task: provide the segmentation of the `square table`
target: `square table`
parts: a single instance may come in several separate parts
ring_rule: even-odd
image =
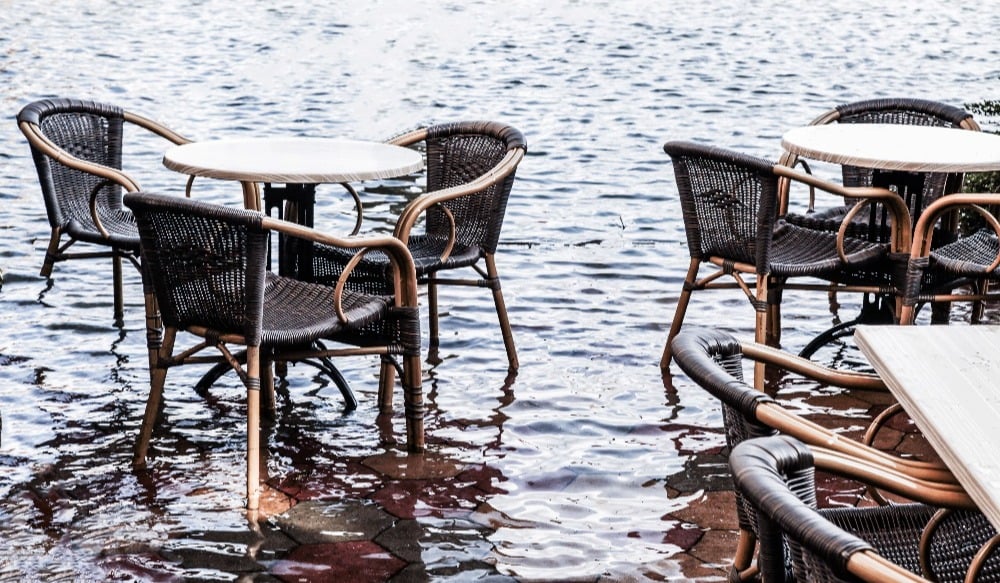
[[[855,333],[856,343],[931,445],[994,526],[1000,531],[1000,326],[963,326],[859,326]]]

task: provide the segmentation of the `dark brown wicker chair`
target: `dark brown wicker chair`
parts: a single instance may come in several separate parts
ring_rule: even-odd
[[[976,510],[937,508],[919,503],[863,508],[816,509],[817,499],[813,477],[814,457],[810,448],[788,436],[772,436],[745,441],[731,450],[730,465],[736,486],[756,511],[761,540],[759,567],[762,581],[856,582],[925,581],[996,581],[1000,575],[1000,556],[995,551],[997,532],[983,514]]]
[[[839,105],[814,119],[809,125],[870,123],[950,127],[981,131],[970,112],[958,107],[926,99],[906,98],[878,98]],[[898,306],[884,300],[893,294],[876,294],[877,290],[894,290],[894,294],[901,294],[902,278],[889,257],[877,263],[861,266],[850,266],[835,276],[830,301],[835,301],[836,292],[846,290],[866,293],[861,315],[857,320],[842,323],[805,348],[801,354],[807,356],[827,341],[852,333],[854,324],[861,322],[893,321],[898,314]],[[965,175],[936,173],[916,174],[883,172],[879,180],[872,169],[844,165],[841,170],[843,184],[849,187],[886,186],[893,185],[907,202],[912,227],[927,206],[945,194],[960,192]],[[781,187],[781,201],[779,213],[788,222],[797,226],[834,232],[839,229],[846,215],[859,200],[847,197],[841,205],[814,211],[814,197],[811,193],[806,214],[789,212],[789,185],[786,181]],[[845,232],[849,235],[874,240],[884,240],[887,235],[886,222],[892,219],[872,211],[856,214]],[[927,272],[923,287],[933,290],[951,290],[959,283],[938,273]],[[780,160],[781,164],[792,166],[800,163],[807,166],[808,162],[786,151]],[[947,241],[953,236],[954,224],[950,222],[938,231],[937,241]],[[776,321],[772,333],[780,335],[780,327]],[[942,310],[937,317],[946,318],[948,313]],[[916,184],[903,188],[899,183],[909,184],[915,180]]]
[[[896,476],[882,483],[888,489],[909,499],[923,499],[937,504],[968,507],[972,504],[951,475],[940,463],[897,457],[868,445],[875,435],[866,436],[866,442],[855,441],[801,417],[783,406],[778,399],[748,385],[743,380],[744,358],[830,386],[870,390],[885,390],[884,384],[876,375],[829,369],[813,362],[761,344],[737,341],[732,335],[717,330],[691,329],[680,333],[672,341],[674,357],[681,370],[694,382],[721,402],[727,444],[730,449],[750,438],[779,434],[788,435],[827,452],[818,460],[824,468],[844,475],[876,469],[883,475],[868,479],[882,481],[891,473]],[[740,539],[735,555],[731,579],[742,580],[753,576],[752,560],[758,532],[755,513],[741,497],[737,489],[737,515],[740,528]]]
[[[511,370],[517,370],[519,364],[496,265],[495,256],[508,200],[517,168],[526,151],[526,140],[517,129],[500,123],[476,121],[441,124],[415,130],[391,139],[390,143],[402,146],[423,147],[426,157],[426,192],[409,203],[396,222],[394,235],[406,243],[413,257],[419,280],[428,286],[429,333],[431,350],[435,352],[439,344],[438,285],[463,285],[489,288],[492,293]],[[330,275],[325,265],[329,252],[317,247],[314,256],[313,275],[319,281],[326,281]],[[450,279],[439,277],[439,272],[471,267],[479,274],[478,279]],[[425,222],[422,232],[414,232],[421,217]]]
[[[229,362],[248,389],[248,462],[247,475],[248,509],[257,509],[259,499],[259,425],[261,390],[273,407],[273,381],[271,363],[332,356],[366,354],[403,356],[402,374],[408,450],[419,453],[424,446],[419,323],[416,276],[408,250],[394,237],[338,239],[252,211],[230,208],[179,198],[132,192],[123,200],[135,215],[141,239],[143,278],[146,295],[151,387],[135,458],[136,465],[143,465],[169,367],[190,363]],[[270,273],[265,266],[270,232],[353,252],[333,286],[304,282]],[[355,265],[368,253],[382,253],[387,259],[388,295],[370,295],[354,291],[347,286]],[[188,332],[202,339],[191,348],[177,353],[174,348],[177,332]],[[392,387],[383,382],[379,390],[380,412],[387,413],[392,407]],[[329,350],[316,342],[327,340],[351,346]],[[201,350],[217,348],[222,357],[200,356]],[[230,349],[229,345],[246,347],[242,356]]]
[[[756,311],[755,339],[762,343],[773,343],[777,335],[771,328],[778,322],[782,289],[817,289],[826,292],[829,286],[807,283],[788,283],[789,278],[809,277],[834,278],[848,267],[872,265],[879,262],[890,252],[908,246],[910,230],[906,210],[901,199],[889,190],[869,187],[849,189],[775,163],[728,150],[689,142],[671,141],[663,147],[672,160],[691,259],[661,360],[661,368],[668,369],[671,358],[670,340],[680,331],[692,293],[697,290],[740,288]],[[891,227],[893,241],[885,243],[845,236],[844,232],[853,215],[847,215],[840,233],[800,227],[777,219],[779,180],[783,178],[844,196],[851,196],[884,205],[895,217]],[[703,264],[713,264],[716,269],[703,278],[698,277]],[[717,282],[724,274],[733,277],[734,283]]]
[[[928,206],[915,227],[904,292],[900,324],[912,324],[921,305],[930,302],[970,301],[974,303],[971,319],[972,323],[978,323],[982,317],[984,301],[1000,301],[1000,293],[989,285],[1000,280],[1000,222],[996,217],[996,209],[1000,207],[1000,193],[963,193],[944,196]],[[973,215],[981,217],[985,226],[942,246],[933,246],[935,226],[943,217],[954,215],[961,208]],[[928,279],[952,281],[951,287],[935,289],[927,285]],[[952,288],[966,287],[967,292],[955,294]]]
[[[175,144],[185,143],[189,140],[153,121],[113,105],[78,99],[50,99],[27,104],[17,115],[18,125],[28,141],[37,171],[51,229],[51,235],[41,273],[42,277],[50,277],[55,263],[72,259],[112,257],[114,267],[114,318],[120,325],[123,315],[122,260],[127,259],[135,264],[139,251],[139,241],[132,215],[122,207],[122,191],[139,191],[139,183],[122,170],[125,127],[134,126],[158,135]],[[69,251],[77,243],[95,244],[108,249],[100,251]]]

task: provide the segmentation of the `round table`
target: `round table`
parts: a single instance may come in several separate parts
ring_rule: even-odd
[[[409,174],[422,169],[423,161],[420,153],[411,149],[385,143],[344,139],[299,137],[257,137],[207,140],[175,146],[164,153],[163,164],[169,169],[193,176],[240,181],[243,185],[245,207],[261,211],[261,201],[257,184],[315,185],[322,183],[345,183],[394,177]]]
[[[785,150],[803,157],[839,164],[886,170],[895,170],[915,173],[938,172],[976,172],[1000,170],[1000,135],[946,127],[856,123],[858,124],[830,124],[799,127],[786,132],[781,141]]]

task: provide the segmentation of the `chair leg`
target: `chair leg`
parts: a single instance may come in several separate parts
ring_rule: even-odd
[[[668,370],[672,359],[672,351],[670,345],[671,340],[678,334],[681,328],[695,283],[696,278],[700,267],[701,259],[691,258],[688,271],[683,284],[683,288],[679,297],[660,363],[661,370]]]
[[[756,301],[754,302],[755,318],[755,342],[762,344],[766,344],[768,333],[768,316],[771,308],[768,300],[770,277],[765,275],[761,275],[757,277],[756,294]],[[762,391],[764,387],[765,364],[762,362],[755,362],[754,369],[754,387]]]
[[[388,357],[381,357],[380,362],[379,389],[378,388],[379,414],[386,414],[391,412],[393,407],[393,390],[395,383],[395,368]]]
[[[260,369],[260,377],[261,393],[260,398],[262,415],[266,416],[266,418],[273,421],[276,417],[277,410],[276,403],[274,366],[277,364],[269,359],[261,358]]]
[[[47,278],[51,276],[56,258],[59,252],[59,246],[61,235],[61,231],[57,228],[53,228],[52,231],[49,244],[47,248],[43,265],[40,272],[40,276]]]
[[[439,347],[439,325],[438,302],[438,287],[436,279],[436,273],[431,272],[427,276],[427,282],[428,321],[429,339],[429,346],[432,351]]]
[[[253,511],[258,509],[260,497],[260,375],[261,368],[260,357],[260,348],[256,346],[247,348],[247,378],[246,382],[247,388],[247,510]]]
[[[404,356],[403,368],[404,413],[406,422],[407,444],[409,453],[418,453],[423,452],[425,447],[424,424],[424,406],[421,382],[422,382],[421,360],[419,355]]]
[[[123,324],[124,304],[122,257],[116,253],[113,258],[114,313],[115,323],[119,326]]]
[[[167,369],[160,364],[172,354],[176,331],[170,328],[164,332],[161,342],[157,333],[155,345],[149,347],[149,357],[150,391],[147,400],[142,425],[135,449],[133,463],[134,467],[144,467],[153,429],[160,410]],[[146,340],[152,343],[149,335]]]
[[[490,254],[485,257],[488,278],[492,292],[508,359],[510,371],[517,371],[519,367],[519,363],[508,314],[502,292],[500,280],[496,266],[494,254]]]

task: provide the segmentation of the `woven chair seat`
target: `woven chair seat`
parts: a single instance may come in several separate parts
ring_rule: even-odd
[[[93,225],[89,219],[85,222],[74,219],[67,222],[63,229],[64,233],[77,240],[98,244],[108,244],[129,249],[138,252],[140,245],[139,237],[134,218],[130,212],[124,211],[113,211],[107,210],[101,213],[102,224],[108,233],[108,237],[104,237]]]
[[[348,322],[342,324],[334,309],[334,289],[327,286],[307,283],[269,273],[266,278],[261,338],[261,346],[308,343],[318,339],[328,338],[349,330],[357,330],[386,317],[391,306],[392,297],[372,296],[345,290],[342,296],[342,307]]]
[[[989,272],[988,267],[995,259],[1000,251],[1000,243],[992,229],[983,228],[969,236],[961,238],[952,243],[931,251],[929,256],[931,265],[934,270],[940,270],[953,275],[974,277],[979,276],[987,276],[1000,277],[1000,268]]]
[[[783,221],[779,221],[773,234],[770,260],[771,274],[778,276],[833,276],[843,268],[844,264],[837,253],[837,237],[835,232],[819,231],[800,227]],[[852,267],[861,267],[872,264],[887,256],[889,249],[889,244],[875,243],[856,238],[845,238],[844,243],[845,254]]]

